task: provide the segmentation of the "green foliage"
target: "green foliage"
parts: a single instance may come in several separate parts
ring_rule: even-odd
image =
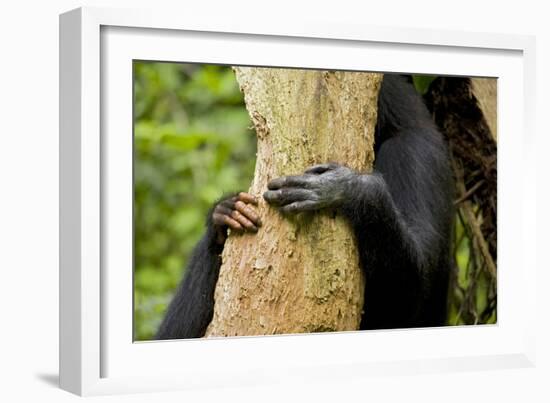
[[[214,202],[226,193],[248,189],[254,171],[256,139],[249,128],[251,124],[232,70],[224,66],[147,62],[134,62],[134,256],[134,332],[136,340],[147,340],[152,338],[176,287],[180,280],[191,250],[202,235],[207,212]]]
[[[447,324],[452,325],[485,324],[496,324],[496,302],[491,281],[482,263],[476,256],[471,234],[466,230],[460,211],[456,213],[454,255],[456,268],[451,279],[449,301],[449,310]]]
[[[434,81],[437,76],[425,75],[413,75],[412,77],[414,86],[418,93],[422,95],[426,94],[432,81]]]

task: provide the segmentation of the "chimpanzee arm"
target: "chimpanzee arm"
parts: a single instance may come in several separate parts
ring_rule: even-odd
[[[168,308],[167,312],[156,336],[157,339],[173,339],[202,337],[213,315],[214,298],[214,291],[218,276],[221,263],[220,253],[223,249],[223,244],[219,245],[216,241],[217,232],[210,219],[206,233],[195,247],[189,261],[184,279],[180,284],[175,296]]]
[[[342,213],[349,219],[357,238],[362,264],[367,275],[367,280],[362,328],[381,328],[442,325],[445,319],[450,256],[450,243],[453,213],[452,204],[453,193],[451,176],[446,148],[438,132],[432,129],[425,128],[414,131],[403,131],[382,143],[377,155],[374,175],[357,175],[353,190],[342,205]]]
[[[252,206],[256,204],[254,197],[246,193],[240,193],[236,196],[231,196],[219,202],[208,215],[206,232],[194,249],[188,264],[185,276],[168,308],[167,312],[156,336],[157,339],[169,339],[196,338],[204,336],[206,329],[212,318],[214,305],[214,292],[218,277],[221,264],[221,259],[220,255],[223,250],[228,228],[236,232],[256,232],[261,225],[261,221]]]

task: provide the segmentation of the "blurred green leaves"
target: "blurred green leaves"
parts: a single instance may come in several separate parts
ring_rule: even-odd
[[[246,109],[232,70],[226,66],[148,62],[134,62],[134,306],[134,331],[136,340],[147,340],[152,338],[176,287],[180,280],[190,252],[203,233],[206,214],[214,202],[226,193],[248,189],[254,170],[256,141]]]
[[[415,88],[420,95],[422,95],[426,94],[428,90],[430,85],[437,77],[438,76],[426,75],[412,75],[413,84]]]

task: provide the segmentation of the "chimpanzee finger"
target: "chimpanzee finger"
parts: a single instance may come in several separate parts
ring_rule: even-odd
[[[291,187],[306,188],[311,187],[316,178],[310,175],[297,175],[295,176],[286,176],[277,178],[270,181],[267,186],[269,190],[276,190],[285,187]]]
[[[336,169],[339,165],[337,163],[331,162],[332,163],[327,163],[315,165],[309,168],[305,171],[305,174],[321,174],[332,169]]]
[[[248,220],[252,221],[255,225],[260,226],[262,225],[260,218],[256,211],[249,205],[248,205],[241,201],[237,201],[235,204],[235,209],[237,210],[245,216]]]
[[[216,209],[222,208],[229,209],[230,211],[234,210],[234,206],[236,201],[237,201],[237,197],[233,197],[220,201],[216,207]]]
[[[306,200],[302,201],[298,201],[284,206],[280,209],[282,213],[289,214],[296,214],[301,212],[317,210],[319,206],[318,202],[310,200]]]
[[[313,191],[304,189],[290,188],[282,188],[284,189],[266,191],[263,196],[266,201],[271,204],[278,205],[284,205],[292,203],[298,201],[311,200],[315,200],[317,199],[316,195]]]
[[[221,204],[220,204],[216,206],[214,210],[214,214],[226,215],[230,216],[234,206],[230,207],[226,207],[225,205]]]
[[[213,220],[220,225],[225,225],[234,230],[239,232],[243,232],[243,228],[240,223],[235,220],[229,216],[224,214],[214,213],[213,216]]]
[[[254,232],[258,232],[258,228],[253,224],[255,223],[252,222],[237,210],[233,210],[231,214],[231,218],[236,221],[243,227],[248,231]]]
[[[238,196],[237,195],[237,200],[239,200],[245,203],[250,204],[257,205],[258,203],[256,197],[248,193],[244,192],[240,192]]]

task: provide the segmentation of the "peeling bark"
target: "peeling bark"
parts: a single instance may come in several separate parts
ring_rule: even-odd
[[[489,128],[491,134],[495,141],[497,141],[497,79],[477,78],[471,78],[471,86],[472,92],[478,103],[478,105]]]
[[[249,192],[260,199],[258,209],[264,223],[257,234],[229,235],[222,256],[223,261],[215,294],[214,318],[207,330],[207,336],[257,335],[350,330],[358,329],[361,319],[364,289],[364,282],[354,237],[350,227],[334,210],[300,215],[292,218],[284,217],[275,209],[267,205],[261,197],[271,179],[285,175],[301,174],[309,166],[330,161],[343,163],[358,171],[370,171],[374,157],[372,149],[376,119],[376,105],[382,74],[243,67],[235,69],[258,139],[258,152],[254,179]]]

